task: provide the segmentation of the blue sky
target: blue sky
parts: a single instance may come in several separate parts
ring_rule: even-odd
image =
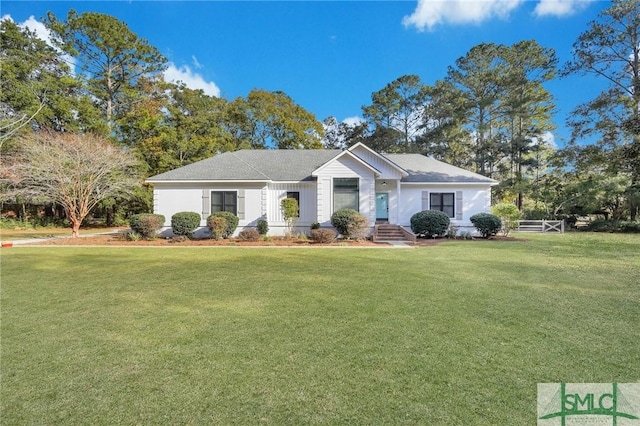
[[[136,34],[146,39],[166,56],[171,64],[165,78],[183,80],[188,86],[204,89],[207,93],[229,99],[246,95],[254,88],[283,91],[321,120],[331,115],[341,120],[362,117],[361,107],[370,103],[371,93],[404,74],[418,74],[427,85],[445,77],[447,68],[476,45],[483,42],[510,44],[526,39],[534,39],[543,46],[554,48],[561,62],[569,60],[573,43],[600,11],[609,6],[610,2],[583,0],[499,0],[339,1],[236,2],[212,1],[134,1],[105,2],[81,1],[1,1],[0,15],[30,27],[46,39],[46,32],[38,23],[50,10],[63,20],[70,9],[106,13],[124,21]],[[558,109],[555,119],[558,129],[553,132],[553,141],[561,147],[569,137],[569,130],[564,127],[566,116],[577,105],[596,96],[607,84],[591,77],[575,76],[550,83],[547,88],[556,98]]]

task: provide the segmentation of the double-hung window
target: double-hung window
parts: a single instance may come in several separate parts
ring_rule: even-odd
[[[354,211],[359,211],[359,178],[334,178],[333,183],[334,206],[333,210],[335,211],[346,208],[356,210]]]
[[[230,212],[237,216],[237,191],[211,191],[211,213],[220,212],[222,211],[226,212]]]
[[[455,216],[455,193],[430,193],[430,210],[438,210],[443,212],[449,216],[447,217],[454,218]]]

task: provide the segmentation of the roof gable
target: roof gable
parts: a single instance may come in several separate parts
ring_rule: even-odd
[[[380,176],[380,171],[370,164],[348,150],[346,150],[341,152],[333,158],[313,171],[311,176],[317,176],[322,173],[323,170],[331,165],[333,162],[341,160],[343,157],[347,157],[355,161],[369,170],[377,176]]]
[[[348,149],[348,150],[356,155],[369,164],[381,171],[381,177],[389,179],[398,179],[402,177],[408,176],[408,172],[383,155],[373,150],[362,143],[360,141]]]

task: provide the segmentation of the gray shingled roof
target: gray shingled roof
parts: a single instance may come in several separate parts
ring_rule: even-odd
[[[180,181],[184,180],[195,181],[253,180],[266,181],[299,181],[310,180],[313,171],[339,154],[341,150],[241,150],[233,152],[226,152],[204,160],[151,177],[146,180],[150,182],[161,181]]]
[[[408,172],[409,176],[403,177],[402,182],[437,182],[448,183],[453,182],[498,183],[492,179],[440,161],[418,154],[384,154],[384,156]]]
[[[234,152],[228,152],[148,178],[148,182],[167,181],[226,181],[243,180],[272,181],[304,181],[312,179],[311,173],[343,151],[337,150],[241,150]],[[419,154],[382,154],[410,174],[402,179],[402,182],[457,182],[496,183],[492,179],[436,160]]]

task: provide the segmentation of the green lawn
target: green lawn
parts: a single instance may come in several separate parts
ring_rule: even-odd
[[[536,387],[538,382],[640,382],[640,235],[567,234],[563,235],[526,235],[527,242],[456,242],[414,249],[284,248],[116,248],[20,247],[1,250],[1,424],[340,424],[527,425],[536,424]]]

